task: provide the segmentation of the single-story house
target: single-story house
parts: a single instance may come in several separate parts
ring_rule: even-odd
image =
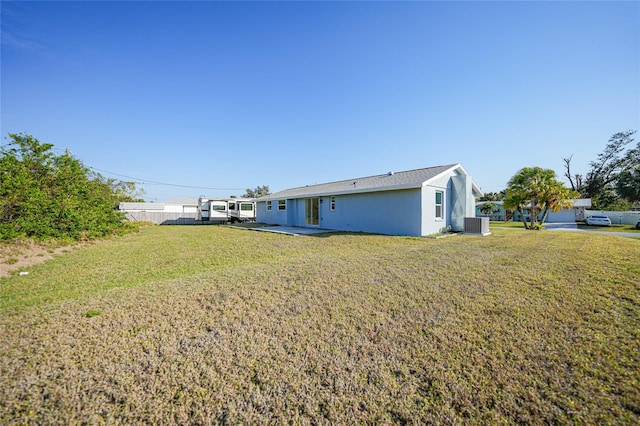
[[[546,222],[551,223],[573,222],[584,221],[586,217],[585,214],[586,210],[591,207],[591,201],[590,197],[585,199],[576,199],[570,200],[571,206],[566,208],[564,208],[557,212],[549,211],[547,217]],[[513,221],[521,221],[522,219],[517,210],[514,214]],[[523,212],[528,221],[529,219],[529,208],[524,208]],[[538,221],[542,219],[542,213],[539,213]]]
[[[551,223],[557,223],[583,221],[585,218],[585,210],[591,207],[591,198],[586,199],[578,199],[570,200],[572,206],[562,209],[557,212],[549,211],[546,222]],[[520,214],[516,211],[506,211],[503,206],[503,201],[493,201],[489,202],[496,206],[498,210],[491,214],[487,215],[481,212],[480,208],[486,201],[476,202],[476,216],[481,217],[489,217],[493,221],[503,221],[507,220],[522,221]],[[523,209],[526,218],[529,214],[529,207]],[[541,219],[542,214],[540,214],[537,220]]]
[[[489,217],[491,221],[506,221],[508,216],[509,218],[513,215],[508,213],[511,213],[504,210],[503,201],[481,201],[476,203],[475,213],[477,217]],[[481,211],[481,206],[487,203],[490,203],[494,205],[497,210],[490,214],[486,214]]]
[[[197,213],[198,205],[198,200],[191,197],[181,197],[178,198],[158,203],[138,202],[122,202],[119,206],[119,210],[127,212],[154,212],[177,213]]]
[[[181,224],[194,222],[197,216],[198,206],[198,200],[190,197],[182,197],[159,203],[135,202],[122,202],[119,206],[119,210],[124,212],[129,220],[151,222],[158,224]]]
[[[290,226],[316,227],[325,229],[376,233],[394,235],[425,236],[434,234],[448,228],[455,231],[464,231],[464,217],[475,217],[475,198],[483,195],[480,189],[459,163],[400,172],[390,172],[385,174],[289,189],[255,199],[257,222]]]

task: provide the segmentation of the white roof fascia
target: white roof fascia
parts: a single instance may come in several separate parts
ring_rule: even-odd
[[[314,197],[366,193],[383,192],[408,189],[418,189],[424,186],[430,182],[441,177],[452,170],[459,168],[463,174],[467,175],[463,168],[458,163],[452,165],[435,176],[421,182],[417,181],[388,186],[380,186],[360,188],[356,186],[347,190],[330,190],[328,189],[317,192],[307,192],[290,195],[279,195],[279,192],[283,192],[298,189],[304,189],[304,187],[294,188],[282,191],[255,199],[256,202],[262,202],[286,199],[298,199]],[[376,175],[362,178],[353,178],[354,182],[364,179],[383,177],[386,175]],[[351,181],[353,179],[347,179],[342,181],[330,182],[321,185]],[[474,183],[474,189],[481,193],[480,189]],[[421,169],[405,171],[399,173],[413,172]],[[429,168],[434,168],[443,166],[434,166]],[[388,175],[393,175],[393,172]]]
[[[463,175],[467,175],[460,165],[461,164],[456,164],[450,168],[423,182],[421,186],[424,187],[424,186],[428,186],[434,181],[440,178],[455,169],[458,168],[462,169]]]
[[[344,191],[331,191],[314,193],[310,193],[301,195],[286,197],[286,199],[291,199],[308,198],[325,196],[342,195],[365,193],[382,192],[407,189],[416,189],[421,187],[417,184],[406,184],[402,185],[398,185],[385,187],[381,187],[361,189],[355,188],[354,190]],[[271,200],[282,199],[284,198],[261,198],[256,201],[266,201]]]
[[[451,171],[456,169],[461,171],[461,175],[469,176],[465,169],[459,163],[433,177],[422,183],[422,187],[427,186],[432,182],[440,178],[444,175],[451,172]],[[472,180],[472,188],[474,192],[478,194],[478,196],[482,196],[483,193],[479,186]]]
[[[273,194],[254,199],[254,201],[258,202],[279,200],[286,199],[296,199],[317,197],[326,196],[343,195],[364,193],[383,192],[408,189],[416,189],[421,188],[421,183],[414,183],[412,184],[406,184],[390,186],[366,188],[365,189],[355,188],[352,190],[344,191],[330,191],[311,193],[307,193],[298,195],[282,197],[278,197]]]

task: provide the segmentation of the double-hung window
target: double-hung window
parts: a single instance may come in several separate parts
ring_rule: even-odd
[[[266,203],[267,209],[267,211],[271,211],[272,209],[272,201],[267,201]]]
[[[335,211],[336,209],[336,201],[335,196],[331,196],[330,199],[330,211]]]
[[[286,200],[278,200],[278,210],[286,210]]]
[[[444,214],[443,203],[444,193],[441,191],[436,191],[435,194],[435,215],[436,219],[442,219],[444,218]]]

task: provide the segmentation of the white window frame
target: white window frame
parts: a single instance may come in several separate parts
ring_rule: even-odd
[[[285,211],[286,209],[286,200],[278,200],[278,211]]]
[[[267,211],[271,211],[272,209],[272,201],[266,201],[266,205]]]
[[[435,218],[441,220],[445,219],[444,218],[444,191],[435,191]],[[440,194],[440,203],[438,203],[438,194]]]
[[[335,196],[331,196],[330,199],[330,211],[335,211],[336,209],[336,198]]]

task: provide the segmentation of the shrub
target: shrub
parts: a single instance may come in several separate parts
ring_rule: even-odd
[[[129,194],[135,191],[135,185],[131,183],[124,183],[105,178],[93,172],[69,154],[57,156],[51,152],[53,145],[41,143],[31,135],[9,134],[10,142],[0,149],[0,240],[5,241],[17,238],[32,238],[37,240],[69,238],[75,240],[96,238],[111,234],[124,232],[130,229],[122,213],[117,210],[118,202],[130,199]]]

